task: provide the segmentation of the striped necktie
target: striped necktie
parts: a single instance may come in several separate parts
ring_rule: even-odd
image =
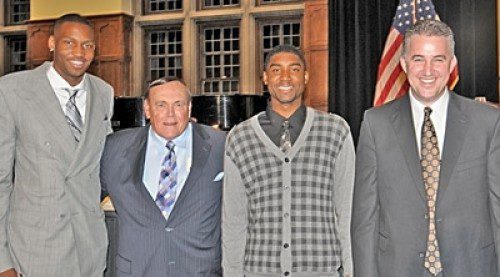
[[[67,89],[63,89],[68,92],[70,96],[69,100],[66,102],[65,109],[65,114],[66,120],[70,127],[76,141],[79,142],[80,140],[83,129],[83,123],[82,118],[76,103],[75,99],[78,94],[83,89],[74,89],[74,90],[66,88]]]
[[[161,168],[159,184],[159,190],[156,197],[155,201],[157,205],[161,211],[163,216],[167,218],[172,210],[175,202],[177,187],[177,169],[176,158],[174,150],[175,145],[171,140],[165,145],[169,152],[166,155],[163,161]]]

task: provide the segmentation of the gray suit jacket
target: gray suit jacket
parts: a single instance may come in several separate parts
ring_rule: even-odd
[[[402,98],[379,108],[371,109],[365,113],[357,153],[355,192],[353,208],[352,233],[354,267],[355,277],[428,276],[423,264],[428,230],[427,208],[410,106],[409,95]],[[439,191],[437,196],[436,225],[444,276],[463,277],[476,276],[480,277],[499,276],[500,252],[500,111],[487,105],[478,103],[450,92],[444,147],[442,152]]]
[[[105,266],[107,239],[103,213],[100,208],[99,159],[103,149],[106,134],[111,131],[110,122],[113,91],[109,85],[97,77],[87,74],[85,86],[88,88],[85,126],[80,144],[76,144],[64,114],[46,75],[50,63],[46,63],[33,70],[25,71],[5,76],[0,79],[0,260],[0,271],[13,267],[18,271],[29,277],[34,276],[101,276]]]
[[[221,276],[220,223],[222,180],[214,181],[215,177],[223,170],[223,161],[225,138],[225,133],[214,130],[210,127],[193,123],[193,154],[191,171],[170,215],[167,222],[150,195],[142,181],[149,126],[117,132],[108,137],[101,164],[101,179],[103,190],[108,192],[116,210],[118,221],[118,247],[116,259],[116,268],[117,276],[186,277]]]

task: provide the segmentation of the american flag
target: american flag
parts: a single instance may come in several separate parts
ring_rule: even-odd
[[[379,106],[385,103],[393,100],[405,94],[409,88],[406,75],[399,64],[399,60],[402,50],[402,46],[406,30],[418,20],[429,19],[440,20],[435,10],[434,6],[431,0],[400,0],[384,49],[378,70],[377,81],[374,102],[374,106]],[[448,82],[448,88],[453,89],[458,81],[458,67],[455,66]]]

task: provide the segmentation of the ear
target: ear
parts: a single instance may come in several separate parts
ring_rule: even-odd
[[[304,74],[304,83],[307,84],[309,80],[309,72],[306,70]]]
[[[401,57],[400,58],[400,64],[404,72],[407,73],[406,62],[403,56]]]
[[[454,55],[451,61],[450,66],[450,75],[453,71],[453,70],[458,63],[458,60],[456,56]]]
[[[266,85],[268,85],[268,77],[266,72],[264,70],[262,77],[263,83]]]
[[[143,103],[143,107],[145,115],[147,119],[150,119],[151,114],[149,100],[147,99],[145,99]]]
[[[48,43],[49,50],[52,52],[53,51],[54,51],[56,43],[55,42],[55,38],[52,34],[49,38]]]

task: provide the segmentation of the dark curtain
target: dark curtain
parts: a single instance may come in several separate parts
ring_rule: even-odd
[[[332,0],[329,4],[329,40],[330,46],[329,111],[337,113],[346,119],[350,125],[356,142],[359,135],[359,130],[364,110],[372,106],[379,61],[399,0],[372,0],[368,1],[354,0]],[[449,24],[456,34],[456,52],[459,62],[460,81],[455,89],[457,93],[470,97],[479,96],[486,96],[489,101],[498,102],[496,36],[496,0],[433,0],[441,20]]]

